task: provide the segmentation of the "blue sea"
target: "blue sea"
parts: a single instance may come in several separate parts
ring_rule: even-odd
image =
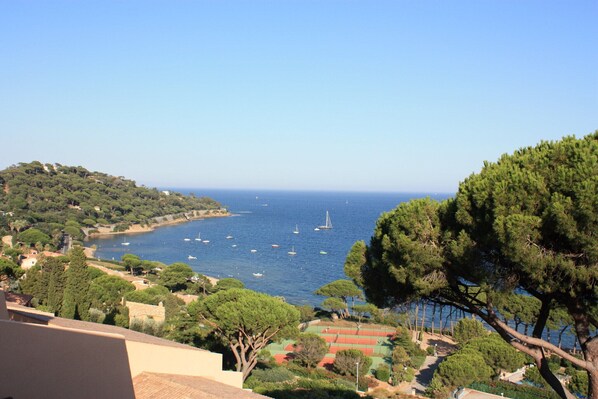
[[[361,239],[368,242],[373,233],[376,221],[381,214],[391,210],[402,202],[427,196],[439,200],[447,198],[450,194],[432,194],[325,192],[176,189],[179,192],[211,197],[227,207],[234,216],[229,217],[206,219],[170,226],[161,227],[152,232],[127,236],[128,246],[122,246],[123,235],[91,240],[87,245],[97,245],[96,256],[105,259],[120,259],[123,254],[132,253],[144,259],[160,261],[167,264],[182,262],[189,264],[196,272],[218,278],[233,277],[243,281],[247,288],[286,298],[289,303],[318,305],[324,299],[313,294],[316,289],[329,282],[345,277],[343,271],[344,260],[353,243]],[[314,231],[315,226],[324,225],[327,210],[329,212],[333,228],[329,230]],[[199,236],[209,244],[194,240]],[[293,257],[287,253],[293,250],[297,253]],[[297,226],[299,234],[293,233]],[[254,273],[263,275],[257,278]],[[280,247],[273,248],[273,243]]]

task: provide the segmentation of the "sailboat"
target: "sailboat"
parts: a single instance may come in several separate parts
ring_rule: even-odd
[[[195,241],[202,241],[201,238],[201,236],[199,232],[197,238],[195,238]]]
[[[297,254],[297,251],[296,253],[293,245],[291,252],[290,250],[288,253],[289,255],[293,256]]]
[[[297,224],[293,232],[295,234],[299,234],[299,231],[298,226]]]
[[[128,241],[127,243],[124,237],[123,239],[123,243],[122,241],[121,245],[126,246],[130,245],[130,244]]]
[[[325,225],[320,226],[316,227],[321,230],[325,230],[332,229],[332,225],[328,210],[327,212],[326,210],[326,218]]]

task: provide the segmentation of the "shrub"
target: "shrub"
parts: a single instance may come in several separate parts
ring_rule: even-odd
[[[94,308],[90,308],[89,311],[89,321],[96,323],[103,323],[106,317],[106,316],[101,310]]]
[[[435,354],[435,348],[432,346],[428,346],[426,349],[426,351],[427,355],[432,356],[436,355]]]
[[[355,349],[345,349],[337,352],[333,366],[336,372],[342,375],[356,375],[357,371],[357,363],[359,363],[359,372],[362,376],[368,373],[373,360],[360,351]]]
[[[309,369],[316,367],[326,354],[328,350],[326,342],[323,338],[316,334],[310,333],[305,333],[300,335],[296,342],[294,350],[296,361],[303,365]]]
[[[388,365],[383,363],[378,366],[375,372],[376,378],[381,381],[385,382],[389,382],[388,381],[390,377],[390,369]]]
[[[270,369],[254,369],[251,375],[253,378],[261,382],[285,382],[294,380],[295,376],[292,372],[287,369],[283,367],[277,367]]]

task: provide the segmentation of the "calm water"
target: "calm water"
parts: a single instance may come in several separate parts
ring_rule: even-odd
[[[186,262],[197,272],[216,277],[235,277],[244,282],[248,288],[274,295],[284,296],[289,303],[318,305],[323,298],[313,295],[314,291],[322,285],[340,278],[344,278],[343,269],[344,260],[353,243],[358,240],[369,241],[380,213],[391,210],[399,203],[415,198],[429,196],[436,199],[444,199],[449,195],[433,194],[368,193],[330,193],[263,191],[199,190],[174,189],[181,192],[212,197],[230,209],[234,216],[226,218],[205,219],[172,226],[158,228],[154,232],[127,236],[128,246],[122,246],[123,235],[89,241],[89,245],[96,244],[98,248],[96,256],[107,259],[119,259],[124,253],[133,253],[144,259],[160,261],[169,264],[176,262]],[[330,213],[333,229],[314,231],[314,227],[325,224],[326,210]],[[203,243],[195,240],[199,235],[210,243]],[[294,248],[296,256],[287,255]],[[297,225],[300,234],[292,233]],[[262,273],[262,277],[255,277],[252,273]],[[272,244],[277,244],[280,248],[272,248]],[[198,259],[188,259],[189,255]]]

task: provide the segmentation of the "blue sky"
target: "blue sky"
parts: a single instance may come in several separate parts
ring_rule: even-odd
[[[480,169],[484,160],[495,160],[504,152],[571,134],[582,136],[598,128],[598,1],[292,1],[242,1],[5,1],[0,4],[0,167],[35,160],[81,166],[131,178],[148,186],[382,191],[455,192],[460,180]]]

